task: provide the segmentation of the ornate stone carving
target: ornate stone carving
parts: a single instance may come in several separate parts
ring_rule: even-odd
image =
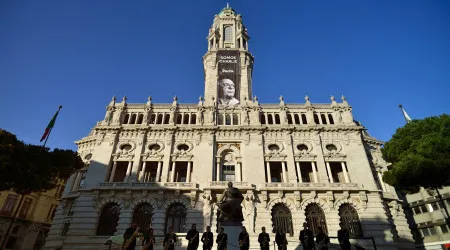
[[[132,195],[132,191],[130,190],[126,190],[125,194],[123,198],[124,207],[128,208],[129,207],[131,202],[133,198]]]
[[[333,192],[334,191],[327,191],[327,201],[328,205],[332,210],[334,202],[335,198]]]
[[[300,191],[294,191],[294,196],[293,198],[296,209],[299,210],[301,207],[301,195]]]

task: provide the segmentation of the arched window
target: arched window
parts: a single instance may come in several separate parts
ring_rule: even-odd
[[[227,26],[225,27],[224,28],[224,41],[228,42],[232,42],[233,40],[233,32],[232,30],[233,26]]]
[[[307,206],[305,210],[306,220],[310,229],[312,230],[315,236],[318,232],[318,227],[320,226],[323,228],[324,232],[328,234],[325,216],[323,211],[321,207],[316,203],[312,203]]]
[[[183,119],[182,114],[178,114],[177,117],[176,123],[178,124],[182,124],[182,119],[183,121],[182,117]]]
[[[130,116],[129,114],[126,114],[123,121],[123,124],[128,124]]]
[[[272,114],[268,114],[268,120],[267,124],[273,124],[273,119]]]
[[[113,236],[116,231],[116,230],[118,223],[120,212],[120,208],[118,204],[116,203],[109,203],[102,209],[99,220],[97,228],[97,235],[106,236]]]
[[[265,115],[264,114],[260,114],[260,123],[262,124],[266,124]]]
[[[292,217],[291,213],[289,209],[286,205],[280,203],[275,205],[272,210],[272,215],[273,229],[275,230],[279,228],[280,228],[285,232],[288,234],[293,235],[293,230]]]
[[[131,124],[135,124],[136,122],[136,114],[132,114],[131,117],[131,119],[129,123]]]
[[[139,114],[138,117],[137,124],[142,124],[143,122],[143,114]]]
[[[324,114],[321,114],[322,125],[323,124],[327,124],[326,117]]]
[[[152,113],[151,118],[150,124],[156,124],[156,116],[157,115],[153,114]]]
[[[140,228],[144,229],[144,230],[148,229],[151,224],[152,220],[153,211],[152,206],[148,203],[141,203],[134,209],[133,218],[132,222],[136,222]]]
[[[164,116],[164,120],[163,124],[169,124],[170,116],[170,114],[165,114]]]
[[[275,124],[280,124],[280,118],[279,114],[275,114]]]
[[[320,124],[319,118],[317,114],[314,114],[314,120],[315,124]]]
[[[292,116],[296,116],[292,114],[287,114],[288,124],[294,124],[293,121]]]
[[[163,122],[163,114],[158,114],[157,117],[156,124],[162,124]]]
[[[224,125],[224,120],[223,116],[225,115],[221,114],[217,114],[217,120],[218,118],[217,124],[220,125]]]
[[[229,114],[225,114],[225,125],[231,125],[231,115]]]
[[[233,125],[239,125],[238,115],[236,114],[231,115],[233,116]]]
[[[344,228],[348,229],[350,233],[350,237],[362,237],[363,235],[361,224],[356,210],[350,204],[346,203],[340,206],[339,211],[340,222],[344,223]]]
[[[306,114],[305,116],[305,114],[301,114],[302,124],[307,124]]]
[[[189,114],[187,113],[184,114],[184,119],[183,124],[189,124]]]
[[[190,121],[191,119],[190,124],[196,124],[196,114],[191,114],[190,119],[191,117]]]
[[[329,122],[330,124],[334,124],[334,120],[332,114],[328,114]]]
[[[184,205],[180,203],[175,203],[171,205],[170,205],[166,212],[165,231],[166,232],[167,232],[169,228],[173,226],[174,230],[174,232],[185,232],[185,231],[186,209]]]

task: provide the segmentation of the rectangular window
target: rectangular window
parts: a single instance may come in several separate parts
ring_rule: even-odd
[[[421,205],[420,207],[423,214],[424,213],[428,212],[428,211],[425,205]]]
[[[233,165],[224,165],[222,166],[223,176],[223,180],[226,181],[234,181],[235,179],[235,166]]]
[[[28,213],[28,211],[31,205],[32,200],[29,198],[25,198],[22,205],[19,215],[20,218],[26,218],[26,217]]]
[[[70,222],[65,222],[63,226],[63,228],[60,235],[62,236],[66,236],[70,226]]]
[[[413,210],[414,210],[414,214],[417,214],[415,215],[420,214],[421,214],[421,212],[420,207],[414,207]]]
[[[301,162],[299,163],[300,167],[301,178],[303,183],[308,183],[313,182],[314,178],[313,173],[313,166],[312,162]]]
[[[2,208],[1,213],[1,214],[5,216],[9,216],[11,215],[16,203],[17,199],[18,199],[18,195],[10,194],[9,194]]]
[[[439,204],[437,203],[439,202],[435,202],[431,203],[431,208],[432,206],[433,210],[439,210],[440,208]]]
[[[435,227],[429,227],[430,234],[432,235],[436,235],[437,233]]]
[[[441,228],[442,233],[448,233],[450,231],[448,225],[444,224],[445,225],[440,225],[440,230]]]

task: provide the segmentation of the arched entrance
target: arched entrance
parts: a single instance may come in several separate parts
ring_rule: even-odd
[[[339,208],[339,212],[340,222],[342,222],[343,223],[345,228],[349,230],[351,238],[352,237],[362,237],[363,235],[361,224],[357,213],[356,209],[351,206],[350,204],[346,203],[342,204]]]
[[[309,227],[313,232],[315,236],[318,232],[318,228],[319,226],[323,228],[324,232],[328,234],[327,226],[326,222],[325,215],[321,207],[316,203],[311,203],[305,208],[306,222],[308,223]]]
[[[133,219],[132,222],[136,222],[138,226],[139,227],[144,230],[147,230],[150,226],[152,222],[153,209],[151,205],[148,203],[142,203],[135,207],[133,215]]]
[[[292,216],[291,212],[287,206],[284,204],[280,203],[275,205],[272,209],[272,215],[273,229],[276,230],[279,228],[284,232],[287,234],[293,235],[293,229]]]

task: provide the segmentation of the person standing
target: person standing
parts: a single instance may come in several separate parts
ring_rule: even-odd
[[[206,232],[203,233],[201,240],[203,244],[203,249],[206,250],[210,250],[212,249],[213,241],[213,233],[211,231],[210,225],[206,227]]]
[[[227,247],[227,239],[228,241],[227,235],[224,231],[224,228],[222,227],[219,228],[219,233],[216,240],[217,246],[217,250],[225,250]]]
[[[124,248],[126,243],[127,244],[129,240],[132,240],[130,244],[124,249],[127,250],[135,250],[136,244],[136,236],[134,236],[132,235],[136,233],[140,230],[139,229],[136,222],[133,222],[130,228],[127,228],[123,236],[124,240],[124,246],[123,244]],[[134,239],[130,239],[133,237],[134,237]]]
[[[250,246],[249,239],[249,234],[247,232],[245,227],[243,226],[242,225],[241,231],[238,237],[239,244],[240,250],[248,250]]]
[[[318,229],[318,233],[316,236],[317,249],[320,250],[328,250],[329,238],[325,232],[324,232],[323,228],[319,226]]]
[[[351,249],[351,245],[349,240],[350,238],[350,233],[348,229],[346,229],[345,225],[341,222],[340,221],[339,226],[342,228],[337,232],[338,234],[338,239],[340,246],[342,250],[349,250]]]
[[[169,232],[165,234],[165,236],[163,242],[164,250],[174,250],[175,244],[177,240],[177,236],[174,232],[173,226],[169,228]]]
[[[286,250],[287,248],[287,240],[286,235],[283,230],[279,227],[278,226],[277,231],[275,237],[275,241],[277,245],[279,250]]]
[[[150,227],[148,230],[147,234],[144,236],[144,240],[142,242],[142,249],[145,250],[153,250],[153,247],[155,242],[155,238],[153,229]]]
[[[187,250],[195,250],[198,248],[199,242],[199,233],[196,229],[196,223],[192,224],[191,228],[187,233],[186,238],[188,241],[188,245]]]
[[[262,227],[262,232],[260,233],[258,237],[258,241],[260,245],[260,249],[263,250],[269,250],[270,238],[269,234],[267,233],[265,227]]]
[[[313,250],[314,248],[314,238],[313,233],[309,228],[307,223],[305,222],[303,225],[304,229],[300,231],[299,239],[302,244],[304,250]]]

